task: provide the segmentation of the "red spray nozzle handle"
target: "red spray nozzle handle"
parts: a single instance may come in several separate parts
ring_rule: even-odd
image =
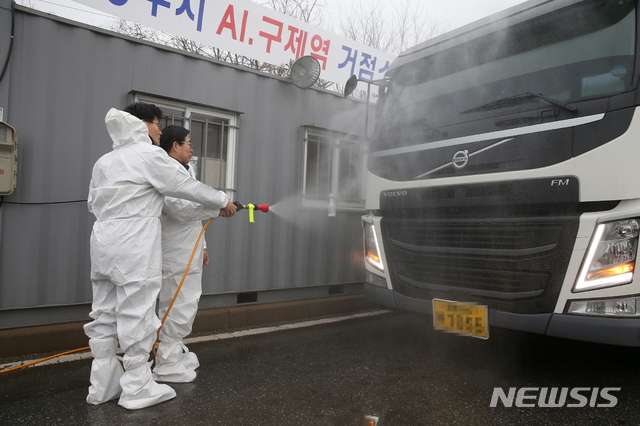
[[[261,211],[265,213],[267,213],[269,210],[269,204],[262,204],[260,205],[256,205],[255,207],[256,209]]]

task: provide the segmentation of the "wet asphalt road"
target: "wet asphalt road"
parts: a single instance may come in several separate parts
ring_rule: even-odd
[[[359,426],[367,414],[379,417],[379,425],[640,425],[640,350],[584,343],[498,329],[491,330],[491,338],[487,341],[430,331],[430,321],[407,313],[388,313],[371,317],[272,333],[189,345],[200,357],[201,365],[197,379],[191,384],[172,385],[179,395],[173,400],[145,410],[128,411],[111,402],[98,406],[88,406],[84,401],[88,385],[90,359],[28,369],[0,376],[0,425],[262,425],[320,425]],[[569,387],[620,387],[615,408],[545,408],[489,407],[494,387]]]

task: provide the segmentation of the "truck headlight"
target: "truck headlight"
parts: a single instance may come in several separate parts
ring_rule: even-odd
[[[368,263],[373,266],[382,271],[385,270],[380,257],[380,251],[377,236],[375,230],[374,225],[370,223],[364,223],[364,238],[365,258]]]
[[[631,283],[633,278],[640,226],[637,218],[598,225],[588,249],[585,259],[573,291],[576,292]]]

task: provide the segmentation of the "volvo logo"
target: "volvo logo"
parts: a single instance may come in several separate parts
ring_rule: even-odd
[[[393,191],[383,192],[383,195],[386,197],[394,197],[405,196],[409,193],[406,190],[404,191]]]
[[[469,160],[469,155],[467,150],[463,150],[465,151],[459,151],[454,154],[452,161],[453,166],[457,169],[461,169],[465,167],[467,164]]]

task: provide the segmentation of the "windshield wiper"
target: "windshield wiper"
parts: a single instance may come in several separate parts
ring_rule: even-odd
[[[560,101],[547,97],[541,94],[537,94],[526,92],[525,93],[519,94],[505,98],[496,100],[468,110],[462,111],[460,114],[485,111],[504,108],[527,102],[534,99],[540,99],[546,102],[572,112],[577,112],[577,108],[573,105],[569,105]]]

